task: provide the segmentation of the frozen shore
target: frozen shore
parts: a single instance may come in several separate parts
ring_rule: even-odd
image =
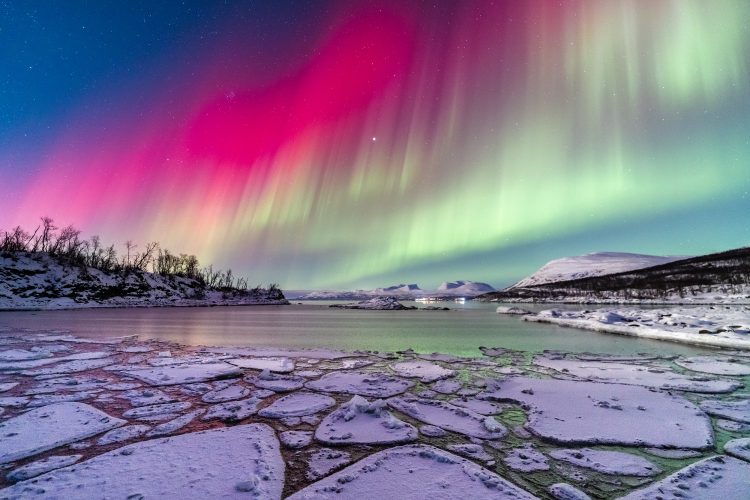
[[[523,315],[523,321],[547,323],[607,333],[713,347],[746,350],[750,350],[750,306],[701,306],[699,307],[675,307],[652,309],[644,309],[633,307],[587,309],[576,311],[552,309]],[[518,314],[518,312],[509,312],[512,308],[500,306],[497,312],[503,314]]]
[[[211,498],[399,498],[568,498],[562,494],[588,495],[593,498],[649,498],[657,489],[667,496],[691,490],[701,498],[738,498],[750,489],[750,465],[745,443],[750,434],[750,355],[720,351],[711,356],[615,355],[554,352],[529,353],[485,346],[482,356],[470,358],[405,351],[396,353],[240,347],[190,346],[136,338],[88,339],[57,331],[36,332],[4,329],[0,337],[0,498],[96,497],[103,490],[116,497]],[[693,475],[684,491],[681,471]]]

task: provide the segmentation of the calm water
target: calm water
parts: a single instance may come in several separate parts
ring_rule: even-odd
[[[439,303],[451,307],[451,311],[371,311],[331,309],[324,303],[307,303],[303,305],[238,307],[133,309],[113,309],[31,312],[0,312],[0,325],[33,329],[65,329],[85,337],[105,337],[137,334],[142,338],[152,338],[196,345],[223,345],[289,347],[324,347],[352,350],[356,349],[393,351],[411,348],[420,352],[438,352],[459,355],[479,355],[478,346],[499,347],[529,351],[548,349],[610,353],[654,352],[659,353],[692,354],[706,351],[691,346],[632,338],[527,322],[494,313],[496,304],[468,303],[464,306],[451,303]]]

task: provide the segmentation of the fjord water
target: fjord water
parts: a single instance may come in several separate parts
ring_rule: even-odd
[[[522,321],[517,317],[495,314],[496,304],[468,302],[464,305],[452,303],[437,303],[450,307],[450,311],[375,311],[331,309],[328,302],[309,302],[287,306],[105,309],[25,312],[0,312],[0,326],[38,330],[68,330],[77,335],[100,338],[137,334],[141,339],[157,339],[192,345],[295,347],[321,347],[348,350],[398,351],[411,348],[422,353],[437,352],[465,356],[480,356],[479,346],[498,347],[534,352],[550,349],[564,351],[631,354],[640,352],[681,354],[690,355],[707,351],[693,346],[626,337]],[[537,310],[550,306],[529,306]]]

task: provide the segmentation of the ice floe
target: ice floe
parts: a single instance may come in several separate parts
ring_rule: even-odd
[[[727,454],[746,461],[750,462],[750,438],[739,438],[728,441],[724,446],[724,452]]]
[[[390,367],[400,375],[409,378],[419,378],[421,382],[427,383],[446,378],[451,377],[455,375],[455,371],[447,369],[439,365],[426,361],[407,361],[393,364]]]
[[[694,357],[680,358],[675,360],[676,364],[689,370],[706,373],[720,375],[741,376],[750,375],[750,364],[747,359],[743,364],[738,358],[734,357],[706,356],[696,356]]]
[[[286,431],[279,434],[279,438],[281,442],[286,448],[293,449],[299,449],[310,445],[313,438],[313,431]]]
[[[202,395],[201,400],[207,403],[214,403],[223,402],[245,398],[251,393],[250,389],[240,384],[233,384],[226,387],[208,392]]]
[[[608,362],[585,361],[565,359],[554,359],[546,357],[539,357],[535,359],[535,364],[561,372],[589,379],[663,389],[684,390],[682,391],[713,393],[724,393],[733,391],[742,386],[739,381],[702,377],[691,377],[676,373],[666,368],[661,368],[631,364]]]
[[[603,473],[629,476],[650,477],[660,474],[662,470],[655,464],[637,455],[617,451],[601,450],[583,448],[581,449],[563,449],[553,450],[548,453],[552,458],[581,467]]]
[[[276,400],[270,405],[262,409],[258,412],[259,416],[270,418],[276,418],[297,417],[314,414],[329,408],[335,405],[336,401],[332,398],[328,396],[311,392],[298,392],[282,397]]]
[[[270,390],[276,392],[285,392],[294,391],[302,388],[306,380],[305,378],[294,376],[273,374],[268,370],[263,370],[259,375],[255,376],[246,377],[245,380],[259,388]]]
[[[13,483],[29,479],[35,477],[53,470],[69,466],[79,461],[83,455],[52,455],[45,458],[25,465],[10,472],[6,477],[9,482]]]
[[[355,395],[351,400],[345,403],[325,417],[316,430],[315,437],[317,441],[327,444],[383,444],[402,443],[416,440],[418,434],[415,427],[394,417],[388,410],[385,401],[379,399],[371,402],[360,396]]]
[[[28,481],[23,481],[0,491],[1,498],[100,498],[105,491],[108,498],[235,498],[244,494],[269,500],[281,498],[285,466],[279,451],[279,445],[272,429],[264,424],[250,424],[191,433],[169,438],[162,438],[136,443],[106,453],[72,466],[57,470]]]
[[[529,420],[525,427],[537,436],[559,443],[582,444],[611,444],[704,449],[713,446],[713,432],[708,418],[695,405],[683,398],[636,386],[595,382],[513,377],[500,381],[496,381],[483,396],[494,400],[519,402],[529,409]]]
[[[547,457],[542,453],[533,447],[533,445],[527,443],[523,446],[511,449],[507,454],[503,460],[506,466],[512,470],[519,472],[526,472],[545,471],[551,469]]]
[[[427,400],[406,396],[391,398],[387,400],[389,406],[409,416],[427,424],[438,426],[446,430],[474,437],[485,439],[498,439],[503,437],[507,432],[504,426],[492,417],[484,416],[470,410],[452,405],[443,401]]]
[[[227,362],[242,368],[246,368],[260,370],[267,370],[278,373],[289,373],[293,371],[295,367],[293,360],[283,357],[259,357],[255,358],[240,358],[228,359]]]
[[[699,403],[701,409],[712,416],[719,417],[730,420],[743,423],[750,423],[750,399],[735,400],[737,401],[715,400],[705,400]]]
[[[335,450],[327,448],[322,448],[312,452],[308,455],[307,460],[308,470],[306,475],[309,480],[315,480],[328,474],[332,471],[342,466],[351,462],[351,455],[347,452],[340,450]]]
[[[206,381],[221,378],[227,378],[240,376],[242,372],[239,368],[230,364],[223,362],[216,363],[206,363],[174,365],[152,368],[129,370],[124,371],[124,374],[142,381],[154,386],[172,385]]]
[[[690,465],[644,488],[632,492],[621,498],[625,500],[654,500],[661,499],[665,500],[678,499],[745,499],[750,491],[750,464],[734,458],[725,456],[715,456],[700,461]]]
[[[444,498],[531,499],[535,497],[490,471],[454,454],[426,445],[407,445],[392,448],[378,452],[297,492],[288,498],[292,500],[334,498],[343,500],[350,499],[385,498],[408,498],[412,500]]]
[[[203,409],[197,409],[164,423],[158,425],[146,433],[146,437],[155,437],[174,433],[182,429],[191,423],[196,418],[206,411]]]
[[[548,487],[548,491],[555,500],[590,500],[591,497],[577,488],[567,483],[556,483]]]
[[[93,407],[83,403],[68,402],[55,404],[32,410],[4,421],[0,423],[0,433],[3,437],[0,449],[0,463],[5,463],[31,456],[56,447],[93,436],[124,424],[124,420],[112,417]]]
[[[202,419],[207,420],[217,419],[225,421],[240,421],[256,413],[259,405],[263,399],[253,396],[242,400],[233,401],[212,405]]]
[[[187,401],[182,402],[168,403],[141,406],[125,411],[122,415],[126,418],[136,418],[148,417],[156,415],[169,414],[183,411],[190,408],[193,405]]]
[[[102,446],[121,442],[140,437],[141,436],[151,429],[151,426],[139,424],[137,425],[128,425],[111,430],[106,433],[97,440],[96,444]]]
[[[414,382],[381,373],[349,371],[347,372],[331,372],[326,374],[319,379],[307,382],[305,386],[310,389],[327,392],[340,392],[370,397],[383,398],[400,394],[414,386]]]

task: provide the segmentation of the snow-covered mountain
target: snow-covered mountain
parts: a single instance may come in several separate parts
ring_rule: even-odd
[[[422,297],[431,297],[451,299],[457,296],[472,297],[480,294],[495,291],[493,287],[485,283],[462,280],[450,282],[444,282],[435,290],[426,290],[421,288],[416,284],[401,284],[369,290],[343,291],[315,291],[296,297],[301,300],[366,300],[373,297],[384,296],[394,297],[400,300],[411,300]]]
[[[683,256],[659,256],[614,252],[597,252],[579,256],[567,257],[550,261],[536,272],[513,285],[511,289],[516,288],[531,287],[543,284],[605,275],[641,269],[664,264],[687,258]]]
[[[376,288],[371,292],[378,293],[387,294],[410,293],[421,293],[422,289],[416,284],[400,284],[382,288]]]
[[[452,282],[444,282],[438,287],[437,292],[442,293],[446,293],[460,295],[477,295],[483,293],[490,292],[495,290],[491,285],[484,283],[465,280],[460,280]]]

